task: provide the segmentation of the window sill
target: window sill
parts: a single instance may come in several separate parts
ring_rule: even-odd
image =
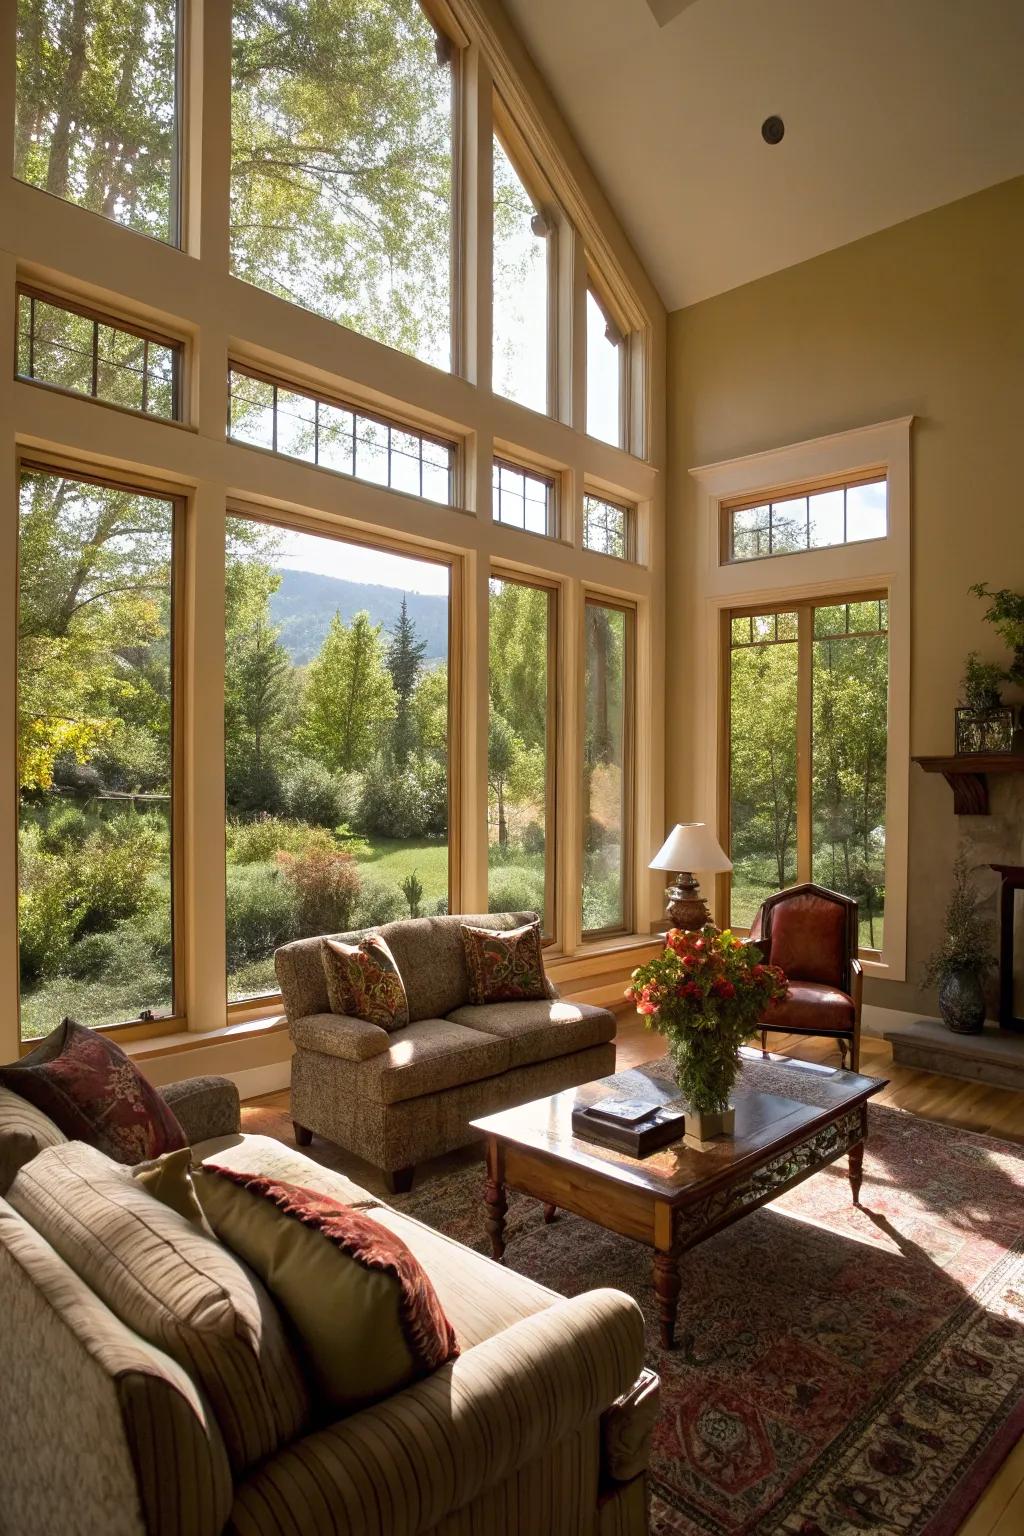
[[[276,1012],[208,1031],[181,1031],[125,1043],[124,1049],[136,1062],[265,1036],[287,1030],[287,1020],[282,1013]]]

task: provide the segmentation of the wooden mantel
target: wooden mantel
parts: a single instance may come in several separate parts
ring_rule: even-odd
[[[955,815],[989,815],[988,775],[994,773],[1024,773],[1024,755],[1013,753],[988,753],[990,754],[939,756],[917,756],[912,759],[927,772],[943,774],[953,791]]]

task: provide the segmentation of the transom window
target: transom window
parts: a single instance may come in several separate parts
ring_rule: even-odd
[[[556,482],[554,478],[519,466],[502,459],[495,459],[493,467],[493,520],[533,533],[554,537],[557,531]]]
[[[876,476],[869,480],[831,486],[787,497],[725,508],[723,538],[725,559],[731,562],[765,558],[881,538],[887,534],[887,480]]]
[[[18,290],[18,330],[17,375],[22,379],[79,394],[132,411],[179,420],[182,343],[24,286]]]
[[[234,364],[230,371],[229,435],[233,440],[307,462],[334,472],[448,505],[454,501],[456,445],[289,385]]]
[[[725,924],[747,929],[765,896],[794,883],[813,880],[858,900],[861,949],[874,955],[882,950],[885,905],[886,791],[888,687],[888,603],[884,594],[728,614],[726,658],[729,708],[729,791],[725,842],[733,862]]]
[[[635,517],[635,508],[588,493],[584,497],[584,513],[583,544],[586,549],[621,559],[633,559],[633,528]]]

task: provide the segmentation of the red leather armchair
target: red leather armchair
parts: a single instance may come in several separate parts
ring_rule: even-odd
[[[852,1070],[859,1068],[863,974],[858,955],[858,903],[853,899],[811,883],[792,886],[768,898],[757,911],[749,937],[763,953],[765,960],[783,969],[789,981],[788,996],[760,1020],[763,1052],[767,1050],[768,1031],[831,1037],[837,1039],[844,1068],[849,1054]]]

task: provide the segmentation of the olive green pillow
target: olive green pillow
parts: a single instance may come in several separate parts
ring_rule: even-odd
[[[241,1172],[207,1162],[192,1173],[201,1206],[216,1235],[259,1276],[288,1320],[304,1351],[309,1378],[316,1383],[325,1406],[335,1412],[349,1412],[398,1391],[457,1356],[460,1349],[428,1276],[401,1239],[367,1215],[325,1195],[271,1178]]]
[[[209,1236],[214,1235],[204,1215],[194,1187],[191,1172],[192,1148],[184,1147],[137,1166],[132,1171],[132,1178],[163,1204],[174,1210]]]

